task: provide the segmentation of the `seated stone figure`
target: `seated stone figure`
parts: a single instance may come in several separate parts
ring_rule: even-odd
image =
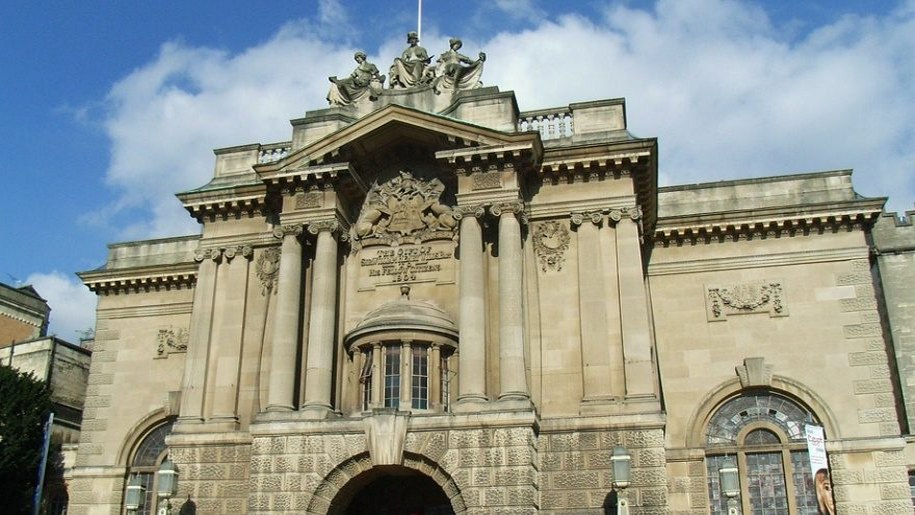
[[[479,88],[482,84],[480,80],[483,70],[483,64],[486,58],[485,53],[480,52],[477,60],[473,60],[459,52],[463,42],[457,38],[451,38],[449,42],[450,48],[441,54],[437,60],[437,65],[430,74],[433,76],[432,85],[436,93],[440,93],[448,91],[465,90]]]
[[[355,53],[354,58],[358,65],[348,78],[339,79],[335,76],[328,78],[332,84],[327,96],[328,102],[332,105],[346,106],[368,98],[373,100],[382,93],[385,77],[379,74],[379,71],[375,65],[367,61],[367,55],[360,51]]]
[[[395,58],[390,70],[390,77],[389,88],[396,88],[401,89],[414,87],[423,83],[424,73],[427,66],[431,60],[425,48],[419,45],[419,41],[417,32],[412,31],[407,34],[407,41],[409,46],[403,51],[401,57]]]

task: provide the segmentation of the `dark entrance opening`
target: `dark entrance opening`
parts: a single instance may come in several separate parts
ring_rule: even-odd
[[[408,469],[396,468],[382,471],[374,469],[355,478],[340,491],[333,504],[344,507],[339,513],[351,515],[454,515],[451,503],[440,486],[427,476]]]

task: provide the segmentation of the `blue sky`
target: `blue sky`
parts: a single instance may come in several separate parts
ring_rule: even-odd
[[[416,1],[136,2],[7,1],[0,6],[0,133],[8,149],[0,167],[8,195],[2,205],[0,282],[31,282],[52,304],[51,331],[75,341],[76,331],[92,326],[94,299],[73,274],[103,265],[108,242],[191,233],[196,227],[171,193],[204,184],[212,172],[212,148],[289,139],[288,120],[325,106],[326,76],[350,73],[352,51],[363,48],[383,70],[403,47],[404,32],[416,28]],[[890,210],[913,209],[915,188],[915,1],[832,1],[666,0],[649,1],[425,0],[423,8],[423,43],[433,54],[442,51],[451,35],[464,38],[466,53],[488,52],[484,83],[516,91],[521,109],[534,109],[602,98],[626,97],[630,128],[637,136],[659,137],[661,183],[676,184],[828,169],[854,168],[856,189],[866,196],[890,196]]]

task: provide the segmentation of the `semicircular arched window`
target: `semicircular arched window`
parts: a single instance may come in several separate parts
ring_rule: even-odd
[[[710,418],[706,431],[706,458],[710,511],[711,515],[728,514],[728,498],[721,490],[719,470],[736,464],[740,482],[740,492],[734,500],[743,514],[818,514],[818,506],[805,435],[805,425],[810,424],[820,425],[813,412],[786,396],[766,391],[749,391],[725,401]]]
[[[168,456],[168,451],[165,441],[166,436],[171,433],[174,420],[169,421],[157,426],[147,433],[135,448],[130,461],[125,487],[130,484],[133,479],[137,480],[144,490],[145,498],[143,504],[139,509],[132,513],[136,515],[149,515],[157,513],[156,479],[158,468]]]

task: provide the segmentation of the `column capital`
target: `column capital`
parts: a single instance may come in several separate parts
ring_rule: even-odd
[[[311,222],[308,225],[308,232],[313,235],[317,235],[321,232],[327,231],[333,234],[341,230],[341,224],[336,220],[323,220],[319,221]]]
[[[462,206],[457,206],[453,208],[453,217],[459,221],[466,216],[477,218],[481,218],[485,213],[485,208],[481,205],[464,205]]]
[[[519,199],[514,201],[502,202],[494,204],[490,207],[490,211],[494,216],[499,217],[503,214],[513,214],[517,215],[523,213],[523,204]]]
[[[595,211],[591,212],[572,212],[570,215],[570,221],[572,225],[579,226],[587,222],[589,222],[595,225],[599,225],[603,221],[604,217],[603,213],[600,211]]]
[[[230,246],[223,249],[223,254],[225,258],[229,261],[233,260],[236,256],[240,256],[247,259],[251,259],[253,256],[253,248],[249,245],[238,245],[234,246]]]
[[[222,253],[221,249],[217,248],[202,248],[196,250],[194,259],[198,262],[201,262],[209,260],[215,261],[219,261],[222,257]]]
[[[302,234],[303,230],[303,224],[285,224],[274,227],[273,232],[274,237],[281,239],[288,235],[298,236]]]

